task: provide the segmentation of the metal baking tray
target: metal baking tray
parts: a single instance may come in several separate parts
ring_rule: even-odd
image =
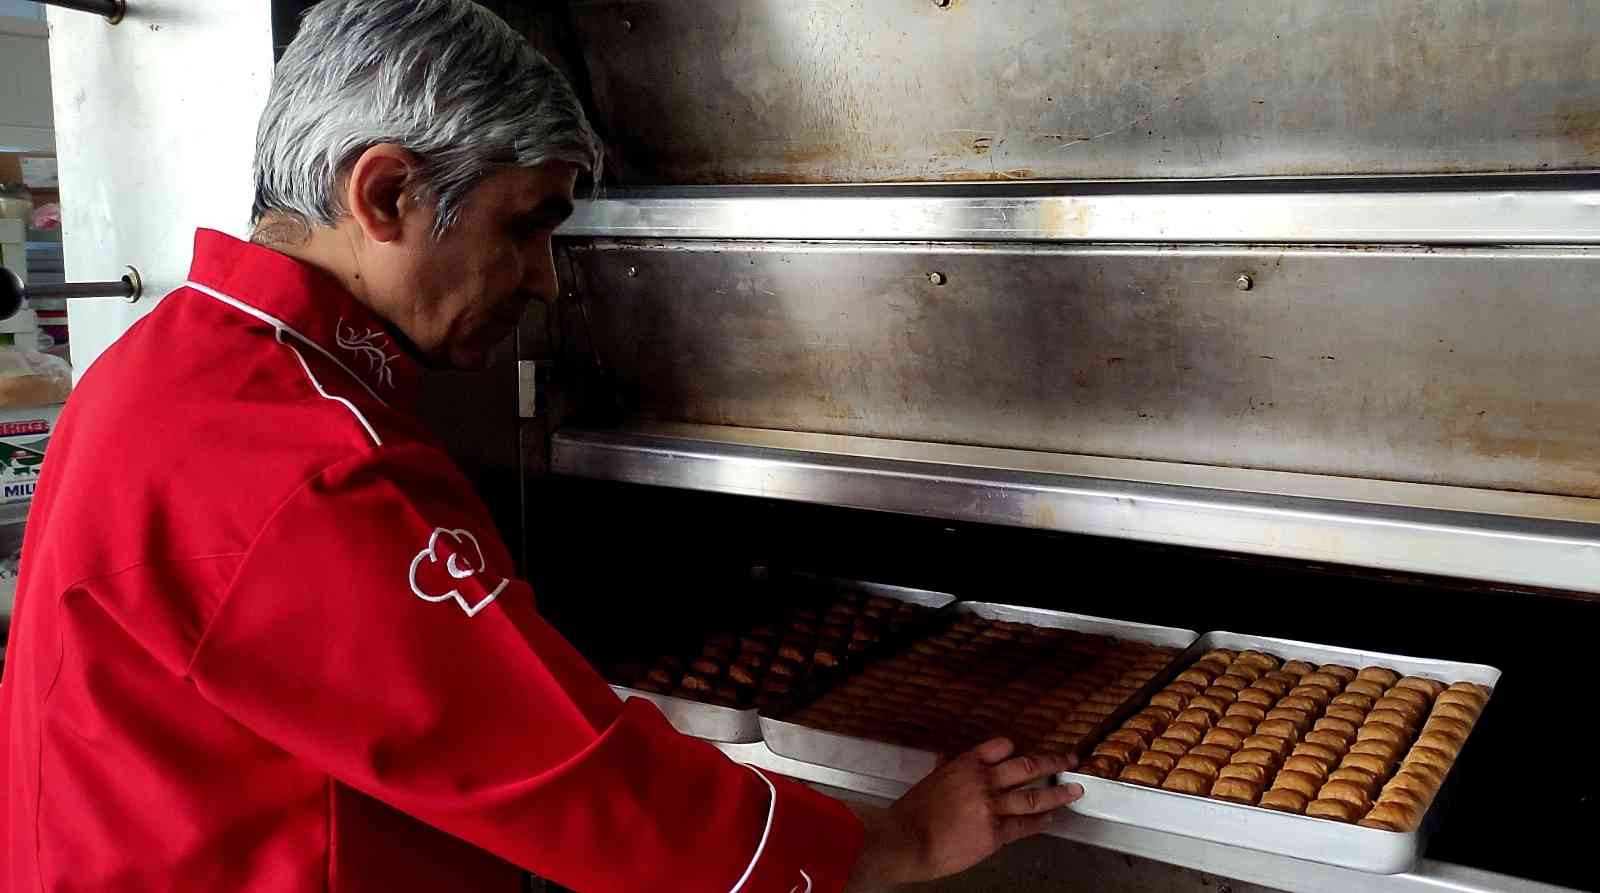
[[[941,756],[933,752],[814,728],[763,713],[760,718],[762,736],[771,750],[782,756],[911,785],[922,779],[936,767]],[[973,614],[986,619],[1016,622],[1040,627],[1059,628],[1149,644],[1189,648],[1198,637],[1195,631],[1050,610],[986,602],[960,601],[949,610],[959,614]],[[1166,682],[1172,667],[1165,673],[1158,673],[1150,683],[1129,699],[1144,699],[1155,692],[1154,684]],[[1107,729],[1098,729],[1084,740],[1092,741]]]
[[[1459,754],[1415,832],[1399,833],[1141,786],[1074,772],[1060,774],[1058,780],[1080,783],[1086,796],[1066,808],[1093,817],[1249,849],[1378,874],[1398,874],[1412,869],[1438,819],[1440,802],[1446,799],[1461,758]],[[1502,672],[1486,665],[1419,658],[1214,630],[1203,635],[1181,659],[1184,667],[1212,648],[1257,649],[1283,658],[1355,666],[1381,665],[1408,675],[1424,676],[1446,682],[1470,681],[1490,688],[1490,701]],[[1470,732],[1462,751],[1472,742]]]
[[[763,735],[756,709],[737,709],[670,695],[644,691],[624,685],[612,684],[611,689],[623,699],[641,698],[655,704],[674,727],[682,733],[712,741],[730,743],[752,743],[762,741]],[[879,583],[796,572],[772,572],[763,567],[752,568],[752,580],[765,583],[779,578],[803,582],[820,592],[832,589],[850,589],[926,606],[934,610],[944,609],[956,600],[951,594]]]

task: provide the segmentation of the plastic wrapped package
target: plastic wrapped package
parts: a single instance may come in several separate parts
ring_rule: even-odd
[[[70,392],[72,383],[71,366],[66,360],[53,355],[17,347],[0,348],[0,407],[37,406],[64,402]]]

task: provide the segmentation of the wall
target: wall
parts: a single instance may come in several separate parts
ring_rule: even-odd
[[[268,91],[273,63],[270,12],[268,0],[143,0],[115,27],[96,16],[58,9],[49,10],[65,238],[64,250],[68,280],[114,280],[128,264],[138,267],[145,278],[146,298],[134,306],[110,300],[74,301],[69,304],[73,362],[77,376],[118,336],[186,278],[195,228],[208,226],[242,236],[246,232],[251,198],[250,168],[256,123]]]
[[[50,69],[47,26],[35,16],[24,18],[17,16],[30,10],[12,8],[13,4],[0,3],[0,151],[50,151],[56,146],[52,129]]]

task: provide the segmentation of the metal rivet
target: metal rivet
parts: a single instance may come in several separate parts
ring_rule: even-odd
[[[621,26],[624,32],[631,32],[634,26],[631,20],[624,19],[621,23]]]
[[[631,266],[627,268],[627,276],[630,278],[636,278],[638,275],[638,270],[635,266]]]
[[[934,271],[929,273],[927,277],[931,284],[937,286],[941,286],[945,284],[947,280],[945,275],[942,272]]]
[[[1253,279],[1248,273],[1241,273],[1235,281],[1236,288],[1241,291],[1247,291],[1253,289]]]

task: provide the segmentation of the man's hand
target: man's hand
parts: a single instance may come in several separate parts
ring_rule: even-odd
[[[887,809],[855,807],[867,829],[862,853],[847,890],[858,893],[946,876],[975,865],[1006,844],[1046,829],[1053,811],[1083,796],[1081,785],[1026,787],[1075,766],[1075,758],[1055,756],[1013,756],[1014,746],[1006,739],[993,739],[944,764]]]

